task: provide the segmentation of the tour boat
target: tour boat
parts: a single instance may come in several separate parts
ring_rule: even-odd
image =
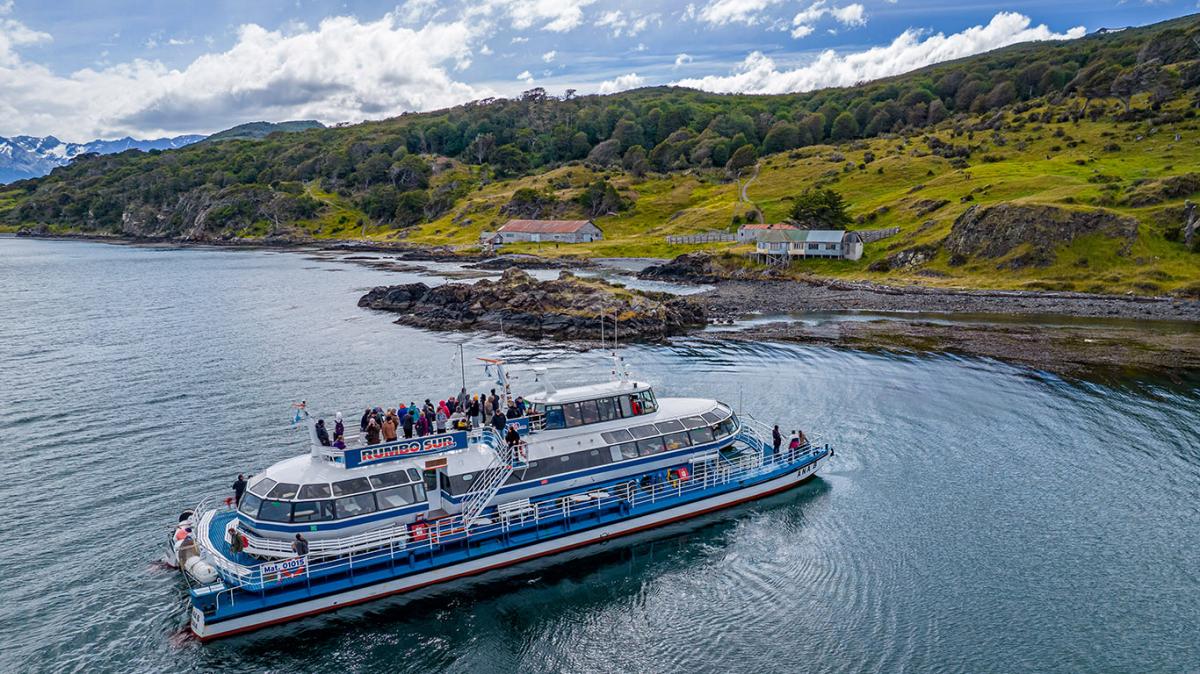
[[[659,527],[787,490],[812,477],[833,450],[804,442],[798,449],[774,451],[768,427],[714,399],[657,397],[649,384],[632,379],[617,366],[611,381],[560,390],[545,382],[540,392],[526,395],[528,414],[508,421],[519,433],[521,441],[511,445],[493,426],[468,428],[366,446],[351,437],[345,450],[322,445],[308,409],[297,413],[308,422],[309,453],[280,462],[251,477],[239,504],[231,498],[210,498],[183,514],[171,531],[169,557],[189,583],[191,631],[204,641],[241,633],[462,578],[479,575]],[[501,361],[492,361],[505,401],[512,402],[508,377]],[[296,555],[296,533],[306,539],[307,555]]]

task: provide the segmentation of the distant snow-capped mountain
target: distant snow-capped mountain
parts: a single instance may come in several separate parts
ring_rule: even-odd
[[[54,137],[15,136],[11,138],[0,137],[0,184],[46,175],[54,168],[65,165],[79,155],[89,153],[110,154],[132,149],[145,151],[155,149],[163,150],[182,147],[206,138],[201,135],[182,135],[177,137],[145,140],[128,137],[115,140],[96,140],[86,143],[66,143]]]

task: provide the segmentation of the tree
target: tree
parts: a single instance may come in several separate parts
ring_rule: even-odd
[[[794,149],[800,145],[800,133],[798,128],[793,124],[786,122],[777,122],[771,127],[763,141],[763,152],[769,154]]]
[[[941,99],[934,99],[929,106],[927,123],[930,125],[935,125],[946,119],[948,115],[946,108]]]
[[[427,192],[420,190],[410,190],[399,195],[394,217],[394,221],[401,226],[410,226],[419,223],[424,217],[424,212],[429,199]]]
[[[523,174],[529,167],[529,161],[526,155],[515,145],[510,143],[503,145],[496,149],[494,159],[498,174],[502,177],[509,177]]]
[[[859,126],[854,116],[848,112],[841,112],[834,121],[831,133],[831,138],[836,141],[843,141],[855,138],[859,133]]]
[[[1015,101],[1017,97],[1017,92],[1015,86],[1011,81],[1006,80],[997,84],[987,95],[985,101],[985,105],[987,109],[992,110],[1003,107]]]
[[[642,127],[632,120],[626,119],[622,119],[616,124],[611,137],[620,143],[620,151],[624,152],[635,145],[644,145],[644,136]]]
[[[846,210],[846,204],[841,195],[832,189],[826,189],[808,190],[795,198],[791,214],[792,219],[806,225],[820,227],[835,228],[844,227],[852,221]]]
[[[625,152],[622,162],[624,168],[636,177],[642,177],[649,171],[650,167],[647,158],[645,149],[640,145],[634,145]]]
[[[608,181],[601,179],[592,182],[575,200],[582,206],[589,217],[596,217],[621,210],[624,204],[618,192]]]
[[[822,142],[825,136],[825,121],[822,115],[816,113],[812,113],[804,116],[800,123],[801,129],[807,130],[810,139],[808,143],[803,142],[804,138],[802,134],[801,138],[801,145],[812,144],[818,144]]]
[[[432,170],[428,162],[416,155],[405,155],[400,161],[393,164],[389,171],[389,176],[394,187],[402,190],[425,189],[428,185]]]
[[[737,148],[726,164],[726,169],[730,175],[737,175],[745,168],[755,165],[757,161],[757,152],[753,145],[747,143]]]
[[[620,143],[616,138],[611,138],[596,145],[587,156],[587,162],[602,166],[608,166],[617,162],[620,157]]]
[[[491,133],[482,133],[476,135],[467,148],[467,152],[475,159],[475,163],[480,164],[486,163],[494,150],[496,145],[495,136]]]

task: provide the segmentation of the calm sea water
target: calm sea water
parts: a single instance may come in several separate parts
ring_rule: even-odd
[[[0,489],[0,671],[128,671],[777,672],[805,670],[855,672],[1196,671],[1200,665],[1200,383],[1169,385],[1155,381],[1072,382],[980,359],[880,355],[778,344],[726,344],[698,339],[623,349],[634,370],[665,394],[713,396],[838,448],[823,477],[796,491],[704,521],[704,525],[521,576],[409,602],[389,601],[205,646],[183,636],[187,597],[176,574],[157,565],[168,527],[181,509],[226,488],[238,471],[254,471],[303,450],[287,405],[303,397],[318,410],[355,412],[367,402],[389,403],[443,396],[459,386],[456,337],[407,329],[354,305],[360,292],[373,285],[417,278],[292,253],[148,248],[0,239],[0,433],[5,439],[5,470]],[[466,336],[466,352],[548,367],[559,384],[584,382],[608,372],[603,355],[482,336]],[[484,378],[472,367],[468,384]]]

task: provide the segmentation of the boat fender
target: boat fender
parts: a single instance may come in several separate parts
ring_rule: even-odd
[[[182,541],[190,535],[190,527],[181,524],[176,530],[174,536],[174,540],[177,542]]]
[[[186,561],[185,570],[194,578],[199,582],[203,584],[211,584],[217,580],[217,573],[213,566],[203,560],[198,556],[193,556]]]

